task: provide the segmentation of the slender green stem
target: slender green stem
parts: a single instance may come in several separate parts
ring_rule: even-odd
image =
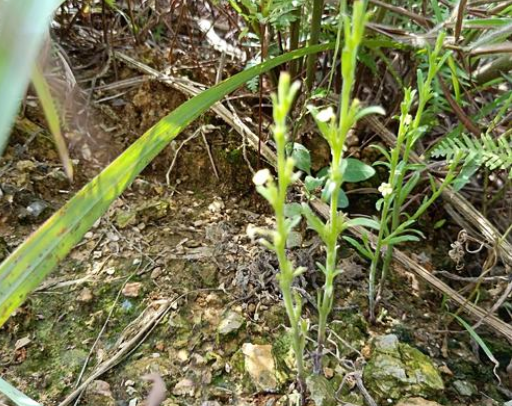
[[[339,120],[336,124],[334,118],[330,121],[331,129],[329,133],[325,135],[329,142],[332,157],[330,166],[328,187],[330,192],[330,214],[326,230],[326,234],[323,238],[326,245],[326,258],[323,270],[325,279],[323,289],[319,292],[318,307],[319,317],[317,342],[318,346],[317,351],[318,356],[314,366],[314,373],[321,373],[321,356],[325,339],[328,317],[332,309],[334,298],[334,287],[335,277],[340,271],[336,269],[337,263],[337,241],[343,229],[343,217],[338,214],[338,200],[343,180],[343,149],[348,132],[355,122],[355,114],[358,105],[352,102],[351,95],[354,82],[358,49],[362,39],[366,20],[365,5],[364,1],[355,1],[352,21],[346,16],[340,13],[339,17],[344,19],[345,44],[342,53],[342,64],[341,71],[343,79],[343,84],[340,97],[339,114]]]
[[[376,295],[375,297],[376,276],[382,248],[386,229],[385,224],[381,223],[381,227],[380,227],[374,255],[373,256],[370,268],[369,279],[369,288],[368,292],[369,304],[369,318],[372,323],[376,321],[375,314],[375,303]],[[382,214],[382,219],[386,219],[388,215],[390,207],[389,200],[391,199],[385,198]]]
[[[402,205],[406,197],[403,192],[405,176],[408,172],[407,166],[411,152],[417,139],[417,133],[420,127],[422,116],[428,102],[432,96],[432,82],[436,73],[439,68],[437,60],[443,35],[441,35],[433,52],[429,56],[429,69],[426,79],[419,71],[418,76],[419,96],[418,105],[414,119],[409,127],[411,119],[408,113],[412,102],[412,91],[407,91],[402,107],[399,131],[396,144],[391,154],[389,182],[394,198],[389,200],[385,198],[376,250],[370,269],[369,290],[369,304],[370,320],[375,321],[375,313],[376,299],[375,295],[376,275],[380,258],[380,251],[385,245],[383,239],[397,231],[401,223]],[[380,297],[392,258],[393,245],[388,243],[386,253],[384,257],[377,297]],[[430,198],[427,202],[421,205],[411,220],[416,220],[439,196],[443,188],[453,180],[453,172],[445,180],[441,186]],[[384,226],[389,222],[388,215],[391,210],[391,222],[389,230]],[[403,146],[402,164],[399,170],[400,155]],[[456,168],[452,164],[451,171]]]
[[[257,190],[267,199],[274,209],[276,220],[276,231],[259,230],[264,234],[272,236],[272,244],[267,242],[267,246],[274,250],[277,256],[280,270],[278,275],[279,283],[290,324],[290,330],[292,341],[292,346],[296,356],[297,376],[301,390],[304,388],[304,380],[305,376],[303,355],[305,339],[305,332],[301,318],[302,304],[299,296],[293,296],[293,280],[302,270],[296,269],[288,258],[286,252],[286,242],[293,227],[290,219],[286,218],[285,213],[286,196],[288,187],[293,183],[296,177],[293,172],[294,164],[293,159],[286,156],[285,146],[287,141],[288,131],[286,120],[292,105],[294,97],[298,90],[298,84],[290,85],[290,76],[284,73],[280,78],[277,95],[272,95],[274,107],[274,117],[275,125],[273,130],[277,151],[277,186],[268,169],[261,170],[255,176],[254,181],[257,186]]]
[[[461,158],[460,156],[455,157],[451,164],[448,172],[444,180],[436,191],[432,194],[428,200],[421,204],[414,214],[409,218],[412,220],[416,220],[423,215],[428,208],[440,197],[442,193],[449,185],[453,183],[456,173],[456,168]],[[380,297],[386,281],[390,266],[392,258],[392,250],[394,246],[390,245],[386,253],[383,264],[381,279],[378,290],[377,297]]]

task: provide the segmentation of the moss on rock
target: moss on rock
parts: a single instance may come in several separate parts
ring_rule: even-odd
[[[428,397],[444,390],[444,385],[439,372],[430,359],[418,350],[406,344],[400,343],[395,335],[379,336],[375,341],[372,355],[364,370],[364,380],[365,384],[374,397],[379,400],[388,399],[399,399],[406,396],[419,396]]]

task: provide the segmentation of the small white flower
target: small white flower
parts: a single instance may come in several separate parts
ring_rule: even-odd
[[[332,107],[329,107],[325,109],[320,111],[316,116],[316,119],[321,122],[329,122],[334,116],[334,111]]]
[[[379,186],[378,191],[383,195],[381,196],[385,197],[389,195],[393,192],[392,187],[389,183],[383,183]]]
[[[410,125],[412,121],[412,116],[409,114],[407,114],[404,121],[406,125]]]
[[[268,181],[272,179],[272,176],[269,170],[269,169],[264,168],[266,169],[259,170],[253,177],[253,183],[257,186],[261,186],[265,185]]]
[[[258,228],[252,224],[250,224],[247,226],[246,233],[247,235],[251,240],[255,238],[258,232]]]

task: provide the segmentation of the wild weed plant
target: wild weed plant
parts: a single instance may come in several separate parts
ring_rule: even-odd
[[[383,197],[377,201],[377,208],[380,212],[380,224],[378,236],[374,250],[365,239],[364,247],[356,243],[353,239],[346,238],[358,247],[363,254],[371,260],[368,295],[369,299],[369,315],[371,322],[375,321],[375,309],[389,271],[394,246],[399,243],[419,241],[423,234],[414,227],[418,219],[439,197],[445,188],[453,183],[457,176],[457,170],[461,157],[461,153],[455,153],[448,165],[447,172],[443,181],[438,185],[434,177],[427,173],[430,183],[431,195],[425,197],[419,206],[412,214],[408,214],[403,208],[420,180],[425,169],[424,165],[411,163],[411,155],[417,142],[426,132],[428,126],[422,125],[422,120],[429,102],[435,95],[433,83],[435,76],[443,66],[449,54],[440,55],[445,34],[441,34],[438,38],[434,49],[428,52],[428,69],[426,77],[420,68],[417,72],[417,91],[406,87],[399,117],[399,127],[396,143],[390,151],[376,145],[386,160],[374,163],[386,167],[388,171],[388,180],[378,188]],[[383,253],[382,266],[380,274],[378,292],[376,292],[377,276],[381,258]],[[411,114],[414,102],[417,102],[415,112]]]
[[[290,74],[282,74],[279,81],[277,95],[272,95],[274,124],[273,133],[277,151],[277,183],[268,169],[258,170],[253,179],[257,190],[271,205],[275,213],[276,225],[275,230],[255,229],[254,231],[269,238],[260,240],[265,246],[276,253],[279,265],[278,280],[286,311],[289,319],[292,344],[296,359],[297,375],[299,383],[303,384],[305,379],[304,356],[305,339],[307,331],[307,323],[302,318],[302,303],[300,295],[293,291],[293,281],[306,270],[302,268],[296,268],[288,257],[286,251],[286,244],[289,236],[294,227],[300,222],[301,218],[300,214],[287,219],[285,212],[287,189],[300,178],[300,172],[294,172],[295,164],[293,158],[286,155],[285,151],[288,135],[287,117],[293,104],[294,98],[300,87],[298,82],[291,84]]]
[[[344,272],[338,265],[338,241],[341,234],[350,227],[356,225],[363,225],[373,228],[378,228],[378,223],[373,220],[365,218],[348,219],[339,208],[338,199],[349,161],[343,156],[348,132],[358,120],[368,114],[384,113],[380,107],[362,107],[357,99],[353,99],[351,95],[354,84],[358,49],[363,38],[365,24],[368,19],[363,0],[354,1],[352,16],[343,15],[345,45],[342,52],[341,72],[343,81],[338,118],[331,107],[321,110],[310,106],[310,110],[321,134],[329,144],[331,152],[331,160],[323,196],[330,206],[330,215],[326,223],[316,215],[306,202],[302,205],[301,212],[309,227],[317,233],[325,246],[326,256],[325,263],[317,264],[324,276],[324,284],[318,293],[318,313],[317,350],[314,365],[314,372],[320,374],[322,351],[325,340],[328,320],[334,301],[335,278]],[[286,145],[288,137],[288,128],[285,122],[299,85],[290,85],[290,75],[282,74],[279,83],[277,96],[273,95],[274,115],[275,124],[273,130],[277,151],[277,184],[268,169],[258,171],[253,179],[258,191],[273,207],[276,219],[276,228],[272,230],[257,229],[253,231],[270,238],[261,242],[276,253],[279,264],[279,282],[290,324],[290,330],[297,363],[298,378],[301,383],[305,378],[304,359],[305,338],[307,333],[307,324],[302,318],[302,305],[300,296],[293,289],[293,280],[306,270],[304,268],[295,268],[286,253],[286,242],[291,231],[301,221],[301,215],[297,214],[287,219],[285,215],[286,193],[289,186],[299,179],[300,173],[294,171],[295,163],[294,158],[286,155]]]

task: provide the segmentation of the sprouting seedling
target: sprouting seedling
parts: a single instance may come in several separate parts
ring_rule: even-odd
[[[253,180],[257,190],[271,205],[275,213],[276,225],[274,230],[252,228],[247,231],[251,235],[259,234],[269,239],[260,239],[265,246],[275,252],[278,258],[279,268],[278,280],[290,324],[290,332],[292,340],[292,346],[296,357],[297,377],[302,389],[305,377],[304,360],[305,339],[307,331],[307,323],[302,318],[302,303],[300,295],[293,290],[294,279],[304,272],[305,268],[296,268],[287,256],[286,249],[286,243],[291,232],[301,219],[300,213],[288,219],[285,215],[285,208],[287,189],[298,180],[300,173],[294,172],[295,164],[293,158],[287,157],[285,149],[288,137],[287,117],[300,86],[298,82],[291,84],[290,74],[282,73],[279,81],[277,94],[272,94],[274,123],[273,134],[277,150],[277,183],[268,169],[262,169],[255,174]]]

